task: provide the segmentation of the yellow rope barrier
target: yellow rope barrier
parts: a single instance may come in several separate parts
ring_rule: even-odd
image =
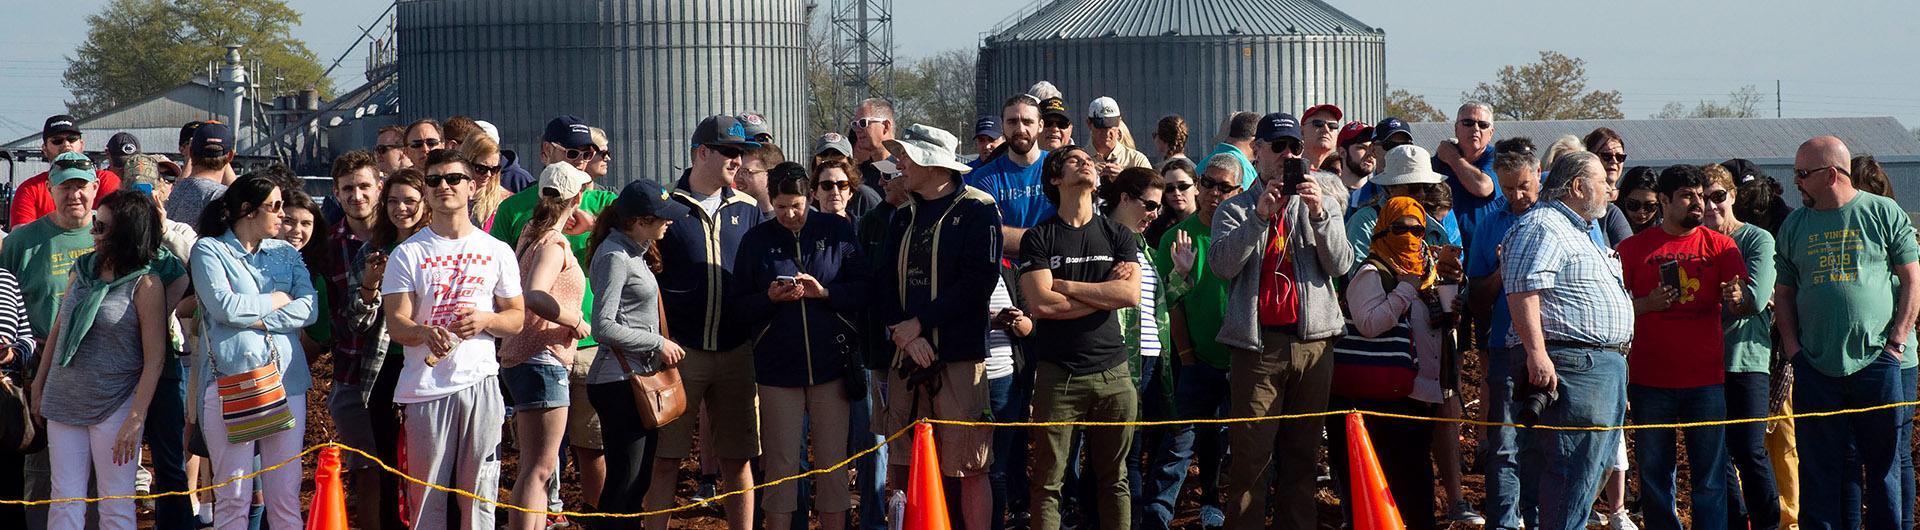
[[[220,483],[185,491],[150,494],[40,500],[0,500],[0,505],[40,506],[61,503],[79,502],[94,503],[109,500],[144,500],[203,493],[244,480],[248,480],[299,461],[318,450],[333,447],[365,457],[387,472],[394,474],[406,481],[423,487],[488,503],[518,512],[579,518],[633,518],[676,513],[789,482],[840,470],[869,455],[911,431],[912,424],[889,435],[875,446],[858,452],[833,465],[754,485],[746,489],[727,492],[703,501],[660,510],[632,513],[594,513],[547,510],[523,507],[504,502],[492,501],[472,492],[433,484],[413,477],[360,449],[335,442],[329,442],[307,448],[300,453],[280,462]],[[1220,418],[1185,420],[1119,422],[975,422],[926,418],[918,421],[931,424],[976,427],[1146,427],[1194,424],[1225,424],[1319,418],[1353,413],[1365,416],[1474,425],[1566,431],[1590,431],[1685,428],[1808,418],[1827,417],[1920,405],[1920,400],[1833,411],[1806,412],[1755,418],[1660,424],[1637,424],[1618,426],[1577,426],[1527,425],[1466,419],[1426,417],[1355,409],[1244,418]]]

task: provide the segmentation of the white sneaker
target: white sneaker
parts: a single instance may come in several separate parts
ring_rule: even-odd
[[[1635,524],[1626,510],[1619,510],[1608,516],[1606,523],[1611,530],[1640,530],[1636,523]]]
[[[1223,511],[1218,506],[1209,505],[1205,505],[1200,508],[1199,517],[1201,524],[1203,528],[1220,528],[1224,527],[1225,519]]]

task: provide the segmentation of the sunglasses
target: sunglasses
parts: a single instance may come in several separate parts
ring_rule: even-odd
[[[277,201],[267,202],[260,205],[260,210],[272,214],[277,214],[281,212],[284,206],[284,201]]]
[[[1639,213],[1640,212],[1651,212],[1657,209],[1658,205],[1658,201],[1643,201],[1628,199],[1621,202],[1622,210]]]
[[[836,190],[843,191],[850,189],[852,186],[851,182],[846,180],[826,181],[822,180],[814,183],[813,187],[817,190],[822,191]]]
[[[1141,202],[1144,212],[1151,213],[1158,211],[1161,207],[1161,203],[1157,201],[1151,201],[1143,199],[1136,199]]]
[[[707,149],[725,158],[731,159],[738,158],[744,153],[741,149],[729,146],[717,145],[707,145]],[[569,148],[568,153],[568,159],[578,159],[574,155],[575,150]]]
[[[1827,170],[1833,170],[1842,174],[1850,176],[1847,171],[1837,167],[1829,165],[1824,167],[1818,168],[1811,170],[1795,170],[1794,175],[1796,179],[1801,180],[1806,179]]]
[[[1627,159],[1627,155],[1623,152],[1616,152],[1614,153],[1594,153],[1604,162],[1611,162],[1617,164],[1624,163]]]
[[[876,124],[887,123],[891,120],[885,118],[871,117],[859,118],[855,119],[850,122],[851,126],[855,129],[864,129]]]
[[[420,140],[414,140],[409,143],[409,146],[415,149],[438,147],[443,142],[439,139],[422,139]]]
[[[1483,130],[1492,128],[1493,124],[1488,121],[1484,121],[1468,119],[1462,119],[1457,122],[1457,126],[1475,128]]]
[[[1725,190],[1716,190],[1703,195],[1706,201],[1712,204],[1720,204],[1726,202],[1729,198],[1729,193]]]
[[[58,146],[62,146],[79,142],[82,140],[81,136],[73,135],[64,135],[47,138],[47,141],[53,145]]]
[[[54,168],[65,170],[91,170],[95,169],[95,164],[89,160],[57,160],[52,164]]]
[[[498,175],[502,169],[502,166],[496,165],[491,166],[482,164],[474,163],[472,165],[476,173],[483,174],[491,174]]]
[[[1389,227],[1388,233],[1411,235],[1423,237],[1426,233],[1426,228],[1423,226],[1394,225]]]
[[[378,144],[375,148],[377,154],[384,155],[391,151],[404,148],[404,145],[396,144]]]
[[[1319,119],[1312,119],[1307,122],[1308,126],[1311,128],[1329,131],[1336,130],[1340,125],[1336,122]]]
[[[1203,189],[1210,190],[1224,194],[1236,191],[1241,187],[1238,184],[1219,181],[1211,179],[1202,179],[1196,182]]]
[[[596,148],[590,147],[585,147],[581,148],[568,148],[565,153],[567,159],[572,160],[578,160],[592,157],[598,152]]]
[[[1195,184],[1191,182],[1173,182],[1165,184],[1164,191],[1184,193],[1194,188]]]
[[[1276,154],[1298,153],[1302,153],[1302,141],[1290,138],[1283,138],[1270,144],[1271,151]]]
[[[436,188],[442,187],[443,181],[446,186],[456,186],[469,179],[468,175],[460,173],[449,173],[440,175],[427,175],[423,180],[427,186]]]
[[[1071,121],[1063,118],[1051,117],[1053,118],[1043,119],[1043,126],[1047,128],[1060,129],[1068,129],[1072,127]]]

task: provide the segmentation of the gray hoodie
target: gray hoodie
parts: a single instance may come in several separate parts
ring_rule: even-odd
[[[1354,252],[1344,233],[1344,185],[1332,174],[1316,172],[1309,177],[1321,186],[1325,218],[1312,220],[1309,208],[1296,197],[1289,197],[1285,208],[1287,239],[1292,245],[1294,271],[1301,305],[1298,327],[1301,340],[1318,340],[1336,337],[1343,331],[1345,320],[1334,285],[1334,278],[1348,269]],[[1258,351],[1264,350],[1258,321],[1257,304],[1261,267],[1271,223],[1255,214],[1257,201],[1264,183],[1262,179],[1252,188],[1224,202],[1218,208],[1211,223],[1214,237],[1208,250],[1208,266],[1211,271],[1230,282],[1228,305],[1217,340],[1230,347]]]

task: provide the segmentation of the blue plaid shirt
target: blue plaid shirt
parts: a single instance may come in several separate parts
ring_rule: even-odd
[[[1634,320],[1632,304],[1624,288],[1620,261],[1613,251],[1594,244],[1589,235],[1589,223],[1560,201],[1547,201],[1545,207],[1535,207],[1524,213],[1504,241],[1502,276],[1508,293],[1541,291],[1541,320],[1545,339],[1605,345],[1626,345],[1632,340]],[[1506,342],[1511,348],[1521,346],[1517,332],[1509,331]]]

